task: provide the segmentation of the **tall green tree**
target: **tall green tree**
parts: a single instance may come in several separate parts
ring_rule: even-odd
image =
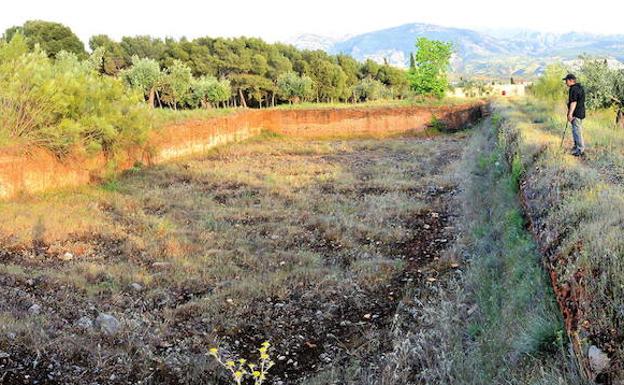
[[[360,77],[361,79],[366,78],[377,79],[378,73],[381,67],[379,64],[374,61],[370,59],[367,59],[363,64],[361,67],[360,72]]]
[[[129,63],[131,62],[133,56],[137,56],[140,58],[147,58],[156,60],[160,62],[163,60],[166,47],[165,43],[161,39],[153,38],[149,36],[137,36],[133,37],[122,37],[120,44],[124,56],[124,60]]]
[[[359,69],[360,65],[353,57],[343,54],[339,54],[336,58],[339,66],[341,67],[346,76],[345,85],[348,91],[348,93],[352,95],[354,87],[358,83],[359,79]]]
[[[106,35],[95,35],[90,38],[89,43],[89,47],[94,51],[98,49],[103,49],[103,54],[100,72],[109,75],[116,75],[124,68],[132,64],[124,59],[124,53],[120,44]]]
[[[409,71],[409,76],[411,87],[417,94],[443,97],[449,86],[447,75],[453,50],[452,44],[440,41],[421,38],[417,39],[416,46],[417,50],[414,57],[415,64],[415,68]]]
[[[31,20],[26,22],[21,26],[12,27],[6,30],[3,36],[3,40],[10,41],[17,32],[24,36],[29,47],[33,49],[36,44],[51,57],[55,57],[59,52],[64,51],[73,53],[77,55],[81,58],[87,57],[83,42],[73,32],[70,28],[60,23],[51,22],[39,20]]]
[[[401,98],[407,96],[409,87],[409,81],[407,76],[407,72],[402,69],[385,64],[379,70],[377,76],[377,80],[387,87],[390,92],[390,97]]]

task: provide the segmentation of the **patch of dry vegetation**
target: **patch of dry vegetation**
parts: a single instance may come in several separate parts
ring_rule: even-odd
[[[399,308],[394,326],[395,343],[392,353],[388,354],[380,382],[371,381],[363,383],[404,384],[571,384],[579,382],[573,362],[569,359],[560,316],[547,277],[540,264],[540,256],[530,235],[525,229],[515,190],[516,186],[504,156],[497,144],[500,119],[496,117],[478,127],[466,149],[463,161],[458,165],[456,177],[461,189],[462,214],[456,222],[462,235],[446,253],[448,260],[463,260],[466,265],[449,279],[444,286],[426,290],[415,290]]]
[[[579,159],[566,155],[568,141],[562,150],[559,143],[565,122],[562,110],[530,100],[514,102],[512,108],[506,107],[505,117],[507,121],[504,132],[504,145],[507,156],[515,165],[516,174],[522,185],[522,197],[535,234],[546,259],[574,349],[586,377],[602,382],[621,381],[624,355],[622,326],[624,319],[621,306],[624,301],[624,267],[622,263],[624,252],[624,239],[621,234],[624,217],[624,191],[621,184],[624,168],[624,145],[620,130],[614,130],[611,116],[606,112],[592,114],[585,120],[585,134],[589,147],[586,158]]]
[[[0,359],[5,383],[16,383],[28,378],[42,382],[76,381],[118,383],[145,381],[156,383],[225,383],[227,377],[205,353],[217,343],[225,353],[252,358],[259,343],[270,339],[277,357],[270,381],[291,383],[315,373],[345,373],[354,362],[365,362],[356,369],[373,375],[382,370],[375,364],[392,346],[391,323],[406,286],[430,284],[451,265],[439,262],[442,251],[455,234],[444,198],[455,189],[446,168],[459,156],[464,134],[431,138],[407,137],[379,140],[304,141],[270,136],[218,149],[201,158],[131,172],[98,188],[61,192],[0,204],[1,253],[0,284],[2,329],[0,351],[8,355]],[[104,312],[120,320],[120,330],[107,334],[88,322]]]

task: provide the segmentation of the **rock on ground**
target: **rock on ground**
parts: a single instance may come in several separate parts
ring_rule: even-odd
[[[102,313],[98,315],[95,321],[95,325],[99,330],[108,335],[115,335],[119,330],[121,325],[119,321],[113,315]]]

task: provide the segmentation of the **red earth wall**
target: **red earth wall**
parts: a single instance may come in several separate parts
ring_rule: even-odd
[[[397,107],[317,109],[302,109],[284,110],[278,109],[256,110],[245,110],[228,115],[204,120],[191,120],[178,124],[174,124],[153,132],[145,148],[128,151],[117,160],[116,167],[118,171],[130,168],[134,163],[139,162],[150,165],[203,152],[218,145],[245,140],[259,134],[263,129],[285,135],[310,138],[319,137],[361,135],[384,135],[409,131],[423,131],[436,119],[448,130],[455,131],[475,122],[484,114],[485,102],[464,105],[437,107],[423,107],[417,106]],[[8,151],[0,152],[0,198],[11,198],[23,193],[36,193],[61,188],[78,186],[101,180],[108,168],[108,161],[103,155],[87,158],[75,155],[60,159],[41,148],[26,155]]]

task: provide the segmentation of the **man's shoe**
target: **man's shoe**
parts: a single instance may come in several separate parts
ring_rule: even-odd
[[[580,157],[584,156],[584,152],[582,151],[581,151],[578,150],[574,151],[570,154],[576,157]]]

